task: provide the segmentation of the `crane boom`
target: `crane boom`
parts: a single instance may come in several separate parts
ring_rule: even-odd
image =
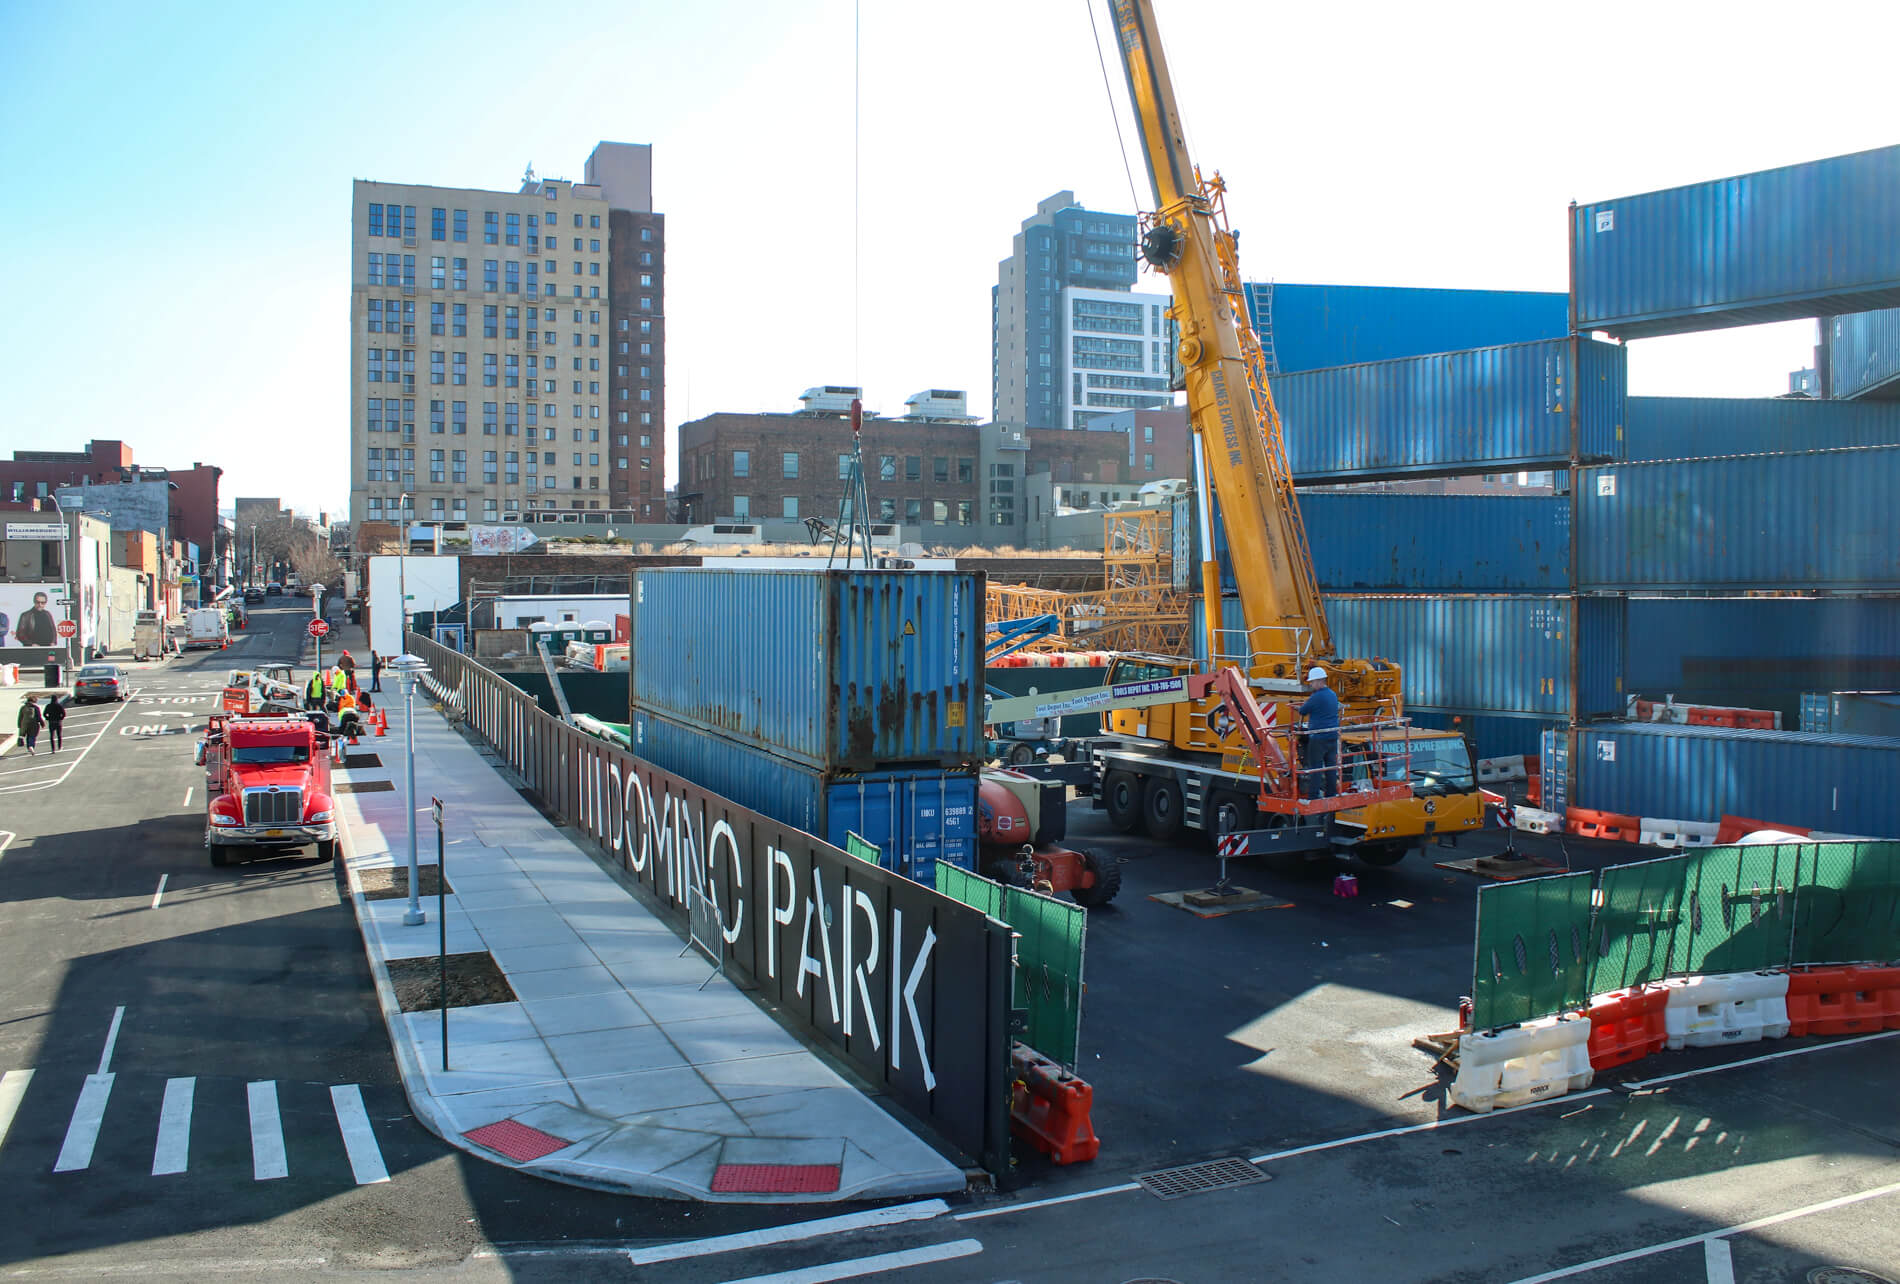
[[[1311,660],[1332,656],[1332,642],[1257,338],[1247,321],[1234,232],[1225,225],[1224,184],[1218,174],[1204,181],[1190,160],[1150,0],[1109,0],[1157,209],[1144,219],[1142,253],[1153,267],[1169,276],[1191,420],[1199,442],[1204,484],[1219,498],[1248,634],[1243,662],[1254,677],[1298,678]],[[1218,568],[1204,559],[1202,573],[1210,653],[1220,632]]]

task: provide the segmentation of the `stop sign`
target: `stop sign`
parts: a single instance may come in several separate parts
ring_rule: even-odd
[[[324,636],[331,630],[327,621],[320,619],[312,619],[307,626],[307,631],[310,636],[320,638]]]
[[[59,638],[72,638],[78,633],[78,625],[72,620],[60,620],[55,627]]]

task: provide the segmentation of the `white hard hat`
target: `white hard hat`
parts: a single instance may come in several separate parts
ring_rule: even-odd
[[[1306,674],[1306,681],[1310,683],[1317,681],[1326,681],[1328,676],[1324,669],[1319,667],[1315,666]]]

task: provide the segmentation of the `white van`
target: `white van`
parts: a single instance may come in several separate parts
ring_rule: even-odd
[[[229,634],[225,610],[217,606],[191,608],[186,612],[184,648],[221,648],[228,645]]]

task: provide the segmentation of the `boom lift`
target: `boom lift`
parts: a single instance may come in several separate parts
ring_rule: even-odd
[[[1199,477],[1202,530],[1210,528],[1210,493],[1217,498],[1237,580],[1243,629],[1223,629],[1220,574],[1205,533],[1200,567],[1209,663],[1237,668],[1265,726],[1289,727],[1310,667],[1322,667],[1341,702],[1344,794],[1324,801],[1306,790],[1293,807],[1275,806],[1274,764],[1258,759],[1276,740],[1248,740],[1233,707],[1203,676],[1183,700],[1113,710],[1106,718],[1108,735],[1092,748],[1096,799],[1117,826],[1168,840],[1193,827],[1215,835],[1252,831],[1252,850],[1354,851],[1373,864],[1393,864],[1427,835],[1474,831],[1483,825],[1483,806],[1462,736],[1411,730],[1404,724],[1400,669],[1389,661],[1336,656],[1259,345],[1247,318],[1235,234],[1227,224],[1224,181],[1217,173],[1205,179],[1190,162],[1167,65],[1159,45],[1151,0],[1108,0],[1157,210],[1142,216],[1141,253],[1151,267],[1169,277]],[[1175,656],[1129,655],[1110,668],[1111,685],[1189,678],[1202,665]],[[1391,781],[1387,775],[1399,761],[1410,761],[1409,780]]]

